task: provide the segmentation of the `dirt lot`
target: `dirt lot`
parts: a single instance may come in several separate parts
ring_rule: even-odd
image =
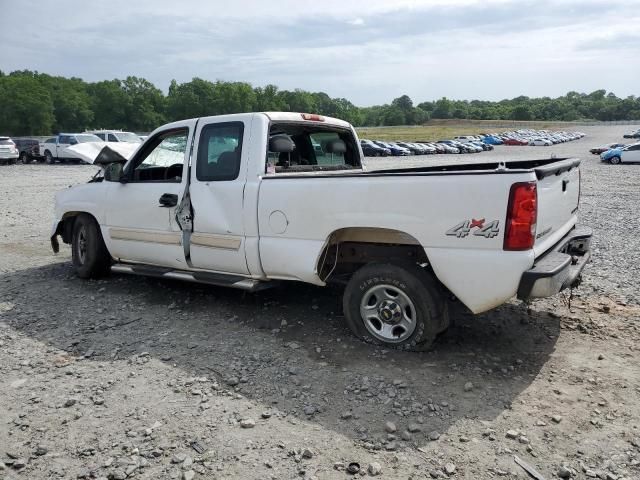
[[[455,326],[438,341],[433,351],[419,354],[380,350],[355,340],[343,325],[338,291],[293,284],[258,294],[120,275],[95,282],[74,278],[67,245],[54,257],[48,245],[54,191],[88,180],[94,166],[33,165],[0,168],[0,478],[48,479],[103,478],[189,479],[194,478],[348,478],[347,465],[358,462],[361,475],[389,478],[525,479],[529,477],[513,458],[517,456],[546,478],[640,479],[640,300],[637,278],[640,273],[639,165],[604,165],[588,152],[589,147],[618,140],[629,127],[583,128],[588,137],[555,147],[499,147],[491,154],[371,160],[370,168],[451,161],[568,156],[583,157],[581,220],[595,229],[593,259],[569,306],[567,295],[524,306],[517,301],[475,318],[454,306]]]

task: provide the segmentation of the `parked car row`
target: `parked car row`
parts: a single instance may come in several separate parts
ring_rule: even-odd
[[[601,153],[600,156],[601,161],[613,164],[619,164],[625,162],[640,162],[640,142],[631,144],[619,146],[614,148],[609,149]]]
[[[490,136],[500,139],[504,145],[529,146],[551,146],[555,144],[562,143],[582,138],[586,135],[581,132],[551,131],[546,130],[520,129],[520,130],[505,132],[498,134],[490,134]]]
[[[480,141],[473,141],[461,142],[454,140],[441,140],[437,142],[430,142],[426,141],[420,142],[394,141],[396,142],[386,141],[362,139],[360,141],[364,155],[369,157],[390,156],[425,155],[436,154],[443,154],[476,153],[485,150],[493,150],[493,145],[487,144]]]
[[[475,135],[456,136],[448,140],[410,142],[404,141],[387,141],[363,139],[360,140],[364,155],[369,157],[419,155],[442,153],[475,153],[493,149],[495,145],[515,145],[548,146],[581,138],[586,135],[581,132],[551,131],[545,130],[519,129],[521,130],[498,133],[487,133]]]
[[[82,161],[67,154],[66,149],[70,146],[80,143],[95,142],[114,142],[141,143],[144,138],[131,132],[127,132],[119,130],[94,130],[81,133],[63,133],[47,138],[13,138],[0,136],[0,164],[11,164],[19,162],[26,164],[35,161],[48,163]]]
[[[632,139],[636,138],[640,138],[640,129],[636,129],[638,130],[632,131],[623,135],[623,138]]]

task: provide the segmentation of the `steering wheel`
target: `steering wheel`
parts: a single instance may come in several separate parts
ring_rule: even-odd
[[[183,164],[179,163],[176,163],[166,168],[165,171],[164,179],[167,180],[173,179],[176,177],[181,177],[182,176]]]

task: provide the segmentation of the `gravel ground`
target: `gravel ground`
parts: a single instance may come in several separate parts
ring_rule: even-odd
[[[640,479],[640,350],[638,276],[640,262],[638,177],[640,165],[604,165],[588,148],[620,139],[627,127],[584,127],[586,138],[554,147],[504,147],[476,155],[367,160],[370,168],[448,162],[538,158],[550,155],[583,157],[581,220],[595,229],[593,259],[570,303],[567,294],[525,306],[515,301],[475,318],[454,305],[455,326],[429,352],[416,354],[382,350],[355,340],[342,323],[339,291],[294,284],[256,294],[204,286],[117,275],[96,282],[74,278],[67,245],[58,256],[51,255],[48,243],[54,191],[88,180],[94,166],[37,165],[0,167],[0,334],[0,478],[48,479],[348,478],[347,466],[358,462],[360,475],[387,478],[525,479],[528,475],[515,461],[516,455],[546,478]]]

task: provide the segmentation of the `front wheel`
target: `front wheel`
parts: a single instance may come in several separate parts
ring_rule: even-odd
[[[97,278],[105,275],[109,272],[111,264],[111,257],[104,243],[98,224],[90,215],[84,214],[80,214],[76,218],[74,223],[72,241],[72,260],[77,276],[81,278]]]
[[[609,159],[609,161],[610,163],[616,165],[620,163],[621,163],[621,158],[618,156],[614,156]]]
[[[53,164],[54,162],[53,156],[52,156],[51,152],[47,150],[44,155],[45,163],[48,164]]]
[[[21,163],[26,164],[30,163],[30,159],[29,155],[25,152],[22,152],[20,155],[20,159]]]
[[[445,297],[441,293],[435,281],[427,272],[415,265],[400,266],[392,264],[379,264],[373,263],[364,266],[353,275],[344,291],[343,306],[347,324],[355,335],[367,342],[401,350],[424,350],[431,346],[437,334],[446,329],[448,325],[448,311]]]

